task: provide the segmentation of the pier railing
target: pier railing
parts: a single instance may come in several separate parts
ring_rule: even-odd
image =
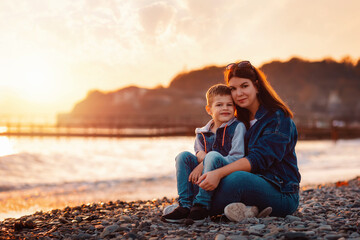
[[[125,137],[156,136],[179,136],[194,135],[195,128],[203,125],[211,118],[205,115],[193,116],[177,117],[153,115],[142,116],[110,117],[78,116],[76,117],[58,118],[55,123],[44,122],[44,121],[33,122],[20,119],[10,121],[5,119],[0,119],[0,135],[7,136],[62,136],[73,137],[77,136],[86,137]]]
[[[82,116],[81,118],[69,118],[65,120],[51,122],[49,121],[31,121],[24,119],[11,120],[0,118],[0,136],[30,136],[83,137],[136,137],[169,136],[194,136],[194,131],[196,127],[203,126],[210,118],[204,115],[183,117],[159,116],[154,115],[152,116],[132,116],[112,118],[99,118]],[[360,138],[360,123],[350,123],[341,121],[333,120],[312,121],[307,119],[294,118],[296,123],[299,135],[299,139],[323,139]]]

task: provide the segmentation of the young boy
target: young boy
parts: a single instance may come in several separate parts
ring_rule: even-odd
[[[224,166],[243,157],[245,152],[244,149],[244,137],[246,130],[245,125],[237,120],[234,116],[235,108],[231,95],[231,91],[225,84],[218,84],[213,86],[207,91],[206,96],[207,100],[206,111],[213,118],[204,127],[195,129],[196,134],[195,147],[196,156],[189,152],[182,152],[176,158],[176,166],[177,186],[179,198],[179,206],[174,209],[174,205],[169,206],[169,208],[164,210],[164,214],[161,219],[166,222],[177,223],[186,222],[186,224],[201,223],[207,218],[210,207],[213,191],[206,191],[198,187],[198,179],[202,174]]]

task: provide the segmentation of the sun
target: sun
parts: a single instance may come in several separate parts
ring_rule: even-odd
[[[57,88],[59,87],[59,81],[54,64],[46,58],[37,56],[31,56],[27,57],[23,57],[17,60],[11,72],[11,84],[14,89],[19,93],[19,97],[27,101],[35,103],[42,103],[55,100]]]

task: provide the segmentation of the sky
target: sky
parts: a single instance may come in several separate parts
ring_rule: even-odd
[[[337,0],[221,0],[71,0],[0,0],[0,117],[29,115],[38,116],[69,112],[75,104],[85,98],[88,92],[96,89],[104,92],[113,91],[130,85],[151,88],[161,85],[166,87],[179,72],[197,69],[210,65],[222,66],[238,60],[250,60],[256,67],[275,59],[285,61],[295,56],[311,60],[317,60],[329,57],[339,61],[347,55],[356,60],[360,58],[360,19],[359,15],[360,1],[356,0],[341,1]]]

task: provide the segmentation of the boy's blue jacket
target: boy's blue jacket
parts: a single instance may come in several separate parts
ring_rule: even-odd
[[[195,152],[204,151],[207,153],[211,151],[217,151],[230,163],[239,159],[245,156],[244,137],[246,130],[246,128],[244,124],[236,119],[237,118],[233,118],[227,122],[223,124],[217,129],[215,134],[210,130],[214,120],[210,120],[204,127],[200,128],[196,128],[195,132],[196,134],[195,147]]]
[[[297,164],[297,159],[295,151],[295,147],[297,140],[297,130],[295,125],[291,118],[286,116],[282,110],[278,110],[274,112],[270,112],[261,105],[256,113],[255,118],[257,120],[254,125],[249,128],[245,135],[245,141],[246,157],[249,161],[251,165],[251,172],[257,174],[278,186],[281,192],[288,193],[298,192],[301,178]]]

